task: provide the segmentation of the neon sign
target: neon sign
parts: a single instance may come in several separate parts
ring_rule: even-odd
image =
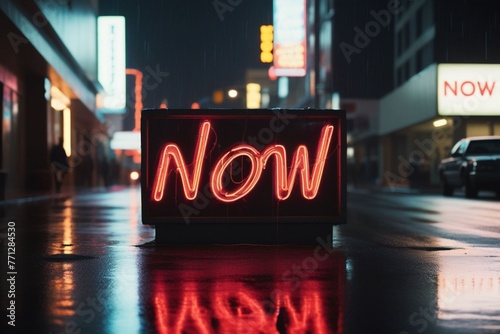
[[[345,153],[344,113],[338,111],[292,110],[144,110],[142,116],[142,174],[143,222],[153,224],[185,222],[227,223],[241,221],[256,223],[280,221],[286,223],[304,220],[330,224],[343,223],[345,211],[345,182],[343,176]]]
[[[300,172],[301,184],[301,189],[303,197],[310,200],[316,197],[320,184],[327,155],[334,129],[333,125],[325,125],[322,130],[317,150],[317,154],[311,178],[309,170],[309,156],[307,146],[301,145],[297,148],[292,159],[289,176],[286,176],[287,166],[286,148],[281,145],[270,145],[261,153],[251,145],[245,144],[240,144],[232,148],[219,159],[210,174],[210,184],[214,197],[223,202],[233,202],[244,198],[256,185],[269,158],[275,156],[275,177],[274,181],[276,197],[280,200],[285,200],[290,196],[297,173]],[[180,174],[182,185],[186,199],[194,200],[197,195],[203,164],[203,158],[205,154],[211,127],[210,122],[204,121],[200,128],[193,163],[194,169],[190,178],[188,174],[186,164],[178,146],[171,143],[165,145],[159,162],[153,187],[153,200],[158,202],[162,200],[166,185],[166,179],[173,163]],[[232,193],[224,190],[223,177],[226,170],[235,159],[243,156],[248,158],[251,163],[250,173],[242,185]]]

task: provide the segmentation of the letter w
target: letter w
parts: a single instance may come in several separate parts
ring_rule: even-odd
[[[276,196],[280,200],[285,200],[290,196],[295,182],[296,175],[300,170],[301,186],[301,190],[303,197],[310,200],[315,198],[318,192],[334,129],[333,125],[325,125],[322,130],[319,141],[316,155],[316,159],[313,168],[312,175],[310,175],[309,166],[309,154],[306,146],[302,145],[298,146],[292,158],[292,163],[289,174],[287,175],[286,149],[281,145],[272,145],[268,147],[262,152],[261,159],[261,163],[264,169],[268,159],[274,155],[275,159],[275,169],[274,180]]]
[[[193,163],[194,166],[191,175],[188,174],[186,164],[177,144],[168,143],[164,146],[157,169],[153,185],[153,191],[152,196],[154,201],[161,201],[164,195],[167,179],[170,169],[174,169],[172,163],[178,171],[179,170],[185,197],[190,200],[194,200],[197,195],[202,169],[202,167],[211,126],[210,122],[206,121],[201,124],[194,154]]]
[[[478,81],[478,86],[480,90],[481,96],[484,96],[486,91],[488,91],[489,95],[491,96],[493,93],[495,86],[496,82],[492,82],[492,86],[490,87],[488,82],[485,82],[483,87],[482,85],[481,87],[481,82]]]

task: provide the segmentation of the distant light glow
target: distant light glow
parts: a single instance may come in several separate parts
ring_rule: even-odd
[[[262,63],[273,63],[273,47],[274,33],[272,25],[262,25],[260,28],[260,41],[261,39],[260,50],[261,50],[260,59]]]
[[[58,110],[63,110],[68,107],[70,106],[71,101],[60,89],[55,86],[51,86],[50,89],[50,93],[51,101],[50,99],[51,106],[53,109]]]
[[[135,120],[135,124],[134,131],[140,131],[140,122],[141,112],[143,108],[142,98],[142,89],[143,73],[136,69],[129,68],[125,70],[127,75],[133,75],[135,78],[135,85],[134,89],[135,99],[135,104],[134,108],[135,112],[134,114]]]
[[[270,80],[273,81],[275,81],[277,79],[275,67],[273,66],[271,66],[268,71],[268,75]]]
[[[246,107],[249,109],[257,109],[261,107],[261,88],[260,84],[254,83],[248,83],[246,86]]]
[[[116,150],[141,150],[141,141],[140,132],[136,131],[116,131],[113,135],[110,145],[111,149]]]
[[[346,155],[347,159],[353,159],[354,157],[354,152],[355,152],[353,147],[347,147],[346,151]]]
[[[340,96],[339,92],[333,92],[332,95],[331,99],[332,109],[340,109]]]
[[[68,156],[71,156],[71,139],[72,133],[71,128],[72,124],[71,119],[71,111],[68,107],[63,110],[63,147],[65,151]]]
[[[280,77],[278,80],[278,95],[280,98],[284,98],[288,97],[289,91],[289,81],[288,77]]]
[[[238,91],[234,89],[232,89],[228,91],[228,96],[231,98],[236,98],[238,95]]]
[[[137,171],[132,171],[130,174],[130,178],[132,181],[136,181],[138,180],[140,175],[139,174]]]
[[[441,127],[447,125],[447,123],[448,123],[446,119],[440,119],[438,120],[437,120],[433,122],[433,126],[437,128],[437,127]]]

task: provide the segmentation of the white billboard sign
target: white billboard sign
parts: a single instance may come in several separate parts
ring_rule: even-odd
[[[307,48],[306,31],[306,0],[274,0],[274,12],[273,16],[274,32],[274,64],[276,76],[298,77],[305,76],[306,72],[306,52]]]
[[[100,102],[102,104],[98,106],[99,111],[106,113],[125,113],[126,99],[126,58],[125,54],[126,50],[125,35],[125,18],[122,16],[102,16],[98,18],[98,79],[105,90]]]
[[[116,150],[134,150],[141,151],[141,133],[138,131],[118,131],[114,133],[114,134],[110,144],[111,149]]]
[[[437,78],[438,114],[444,116],[483,116],[500,115],[500,64],[439,64]]]

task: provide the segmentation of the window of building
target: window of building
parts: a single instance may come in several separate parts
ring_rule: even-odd
[[[403,50],[403,36],[402,31],[399,31],[397,34],[397,55],[400,56],[402,54]]]
[[[424,67],[423,50],[423,48],[419,49],[416,55],[416,73],[420,72]]]
[[[403,83],[404,79],[403,74],[403,68],[401,65],[397,70],[397,86],[399,86]]]
[[[417,12],[416,17],[416,38],[418,38],[422,35],[423,29],[423,15],[424,7],[420,7]]]
[[[404,67],[404,79],[405,81],[409,79],[410,77],[410,60],[409,60],[405,62]]]
[[[411,44],[410,27],[410,23],[408,22],[404,27],[404,39],[405,43],[404,48],[405,50],[409,48]]]

